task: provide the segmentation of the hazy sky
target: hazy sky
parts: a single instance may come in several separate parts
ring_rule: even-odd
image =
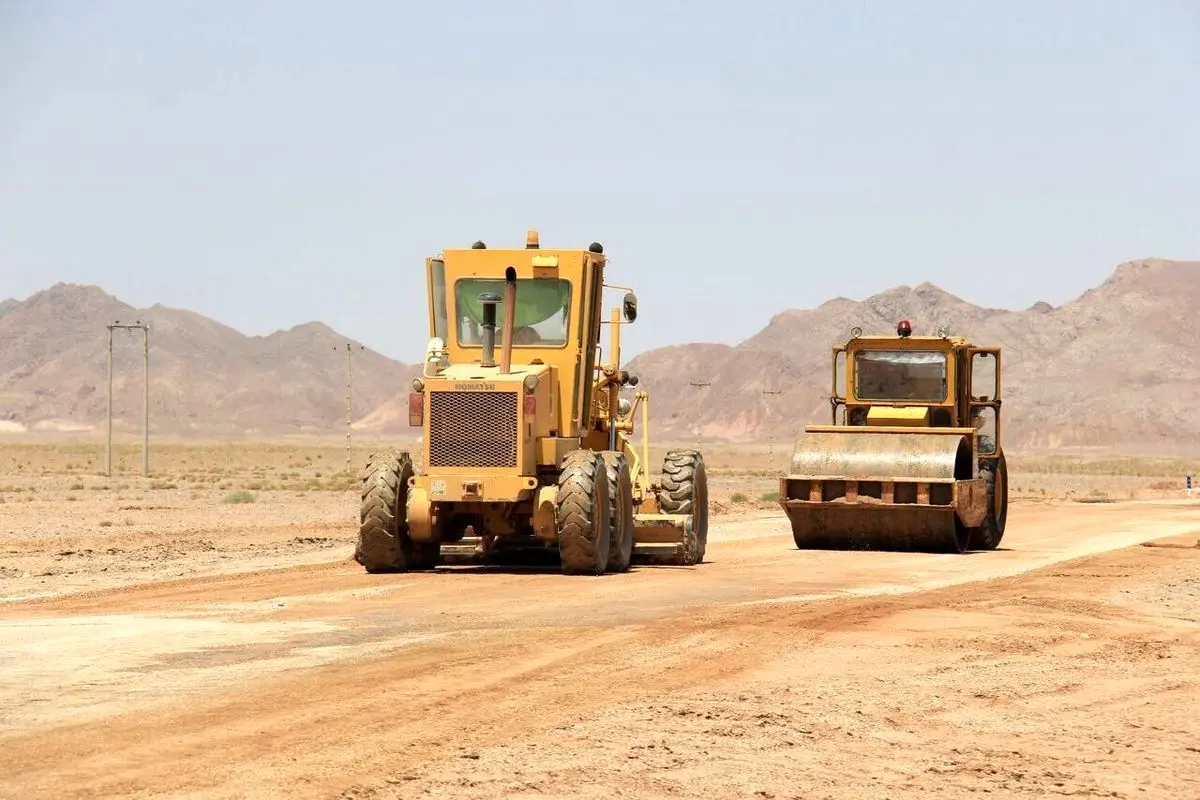
[[[630,332],[628,354],[665,343],[744,340],[782,310],[929,280],[977,304],[1023,308],[1042,298],[1058,305],[1104,279],[1120,261],[1147,256],[1200,258],[1200,2],[1193,0],[946,2],[737,2],[316,2],[0,0],[0,297],[24,297],[57,281],[98,284],[129,304],[188,307],[255,335],[317,318],[393,357],[416,361],[426,345],[423,257],[482,238],[492,246],[522,246],[526,227],[538,227],[543,245],[581,247],[599,239],[612,257],[609,280],[638,287],[642,316]]]

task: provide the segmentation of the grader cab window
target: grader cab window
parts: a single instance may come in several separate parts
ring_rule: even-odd
[[[947,366],[946,355],[940,352],[866,350],[855,353],[855,396],[860,400],[940,402],[946,399]]]
[[[564,280],[522,278],[517,280],[513,347],[561,347],[567,345],[569,328],[571,284]],[[465,347],[480,347],[482,342],[483,307],[479,299],[480,294],[491,292],[503,298],[505,286],[504,279],[471,278],[458,280],[455,284],[456,313],[459,345]],[[497,306],[496,345],[502,340],[505,315],[503,299]]]
[[[430,273],[429,277],[433,303],[432,323],[433,321],[432,335],[445,341],[447,337],[447,314],[445,264],[443,260],[431,260],[430,265]]]

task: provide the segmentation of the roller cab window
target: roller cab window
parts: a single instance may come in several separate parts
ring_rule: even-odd
[[[861,350],[854,355],[855,395],[857,399],[868,401],[912,401],[936,403],[945,401],[947,385],[947,359],[945,353],[934,351],[883,350]]]
[[[567,345],[570,319],[571,285],[567,280],[535,278],[518,278],[517,282],[513,340],[513,347],[562,347]],[[461,347],[481,347],[482,340],[483,305],[480,300],[480,294],[491,293],[504,297],[505,283],[504,279],[464,278],[455,282],[455,300],[458,342]],[[505,310],[503,299],[497,305],[496,318],[496,343],[502,341]]]

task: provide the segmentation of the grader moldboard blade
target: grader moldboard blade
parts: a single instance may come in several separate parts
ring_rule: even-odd
[[[703,543],[698,540],[691,515],[669,514],[635,514],[633,560],[639,564],[689,566],[696,564],[703,556]]]
[[[781,479],[780,502],[790,522],[798,549],[850,549],[960,553],[967,550],[971,529],[980,525],[986,512],[987,491],[985,481],[973,477],[973,452],[969,441],[972,429],[936,428],[917,433],[910,429],[825,427],[811,428],[797,440],[788,475]]]

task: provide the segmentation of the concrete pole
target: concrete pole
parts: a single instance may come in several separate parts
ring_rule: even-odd
[[[148,345],[149,325],[146,323],[141,325],[143,334],[143,402],[144,406],[143,421],[142,475],[144,477],[148,477],[149,428],[149,366]]]
[[[106,424],[106,459],[105,476],[112,476],[112,425],[113,401],[113,357],[112,353],[113,339],[113,325],[108,325],[107,330],[107,401]]]
[[[129,330],[140,329],[143,333],[143,425],[142,470],[143,477],[148,477],[149,419],[149,389],[148,324],[139,320],[133,324],[121,324],[118,320],[106,326],[108,330],[107,377],[106,462],[106,475],[112,476],[112,428],[113,406],[113,329]]]
[[[699,422],[699,420],[703,417],[698,408],[697,415],[696,438],[696,449],[699,450],[701,443],[701,428]],[[703,389],[712,385],[708,382],[691,382],[690,385],[698,389]]]
[[[767,413],[768,419],[767,423],[768,429],[768,442],[769,446],[768,455],[768,463],[773,470],[775,464],[774,459],[775,455],[774,450],[774,436],[772,427],[769,419],[771,410],[770,401],[767,401]],[[776,396],[783,393],[780,391],[763,390],[762,393],[765,396]]]
[[[353,470],[352,461],[352,424],[353,420],[352,399],[353,368],[352,363],[353,345],[347,341],[345,348],[347,353],[346,378],[346,472],[351,474]],[[363,346],[359,344],[358,349],[363,350]]]

